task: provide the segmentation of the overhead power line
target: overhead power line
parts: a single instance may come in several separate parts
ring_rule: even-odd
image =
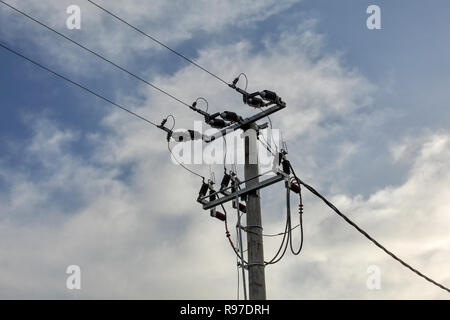
[[[79,83],[72,80],[41,64],[12,49],[0,42],[0,46],[6,50],[24,59],[46,71],[80,88],[101,99],[107,102],[116,107],[121,109],[146,122],[158,128],[157,124],[138,114],[123,106],[111,100],[92,90],[84,86]]]
[[[378,247],[394,259],[413,272],[424,279],[438,287],[450,293],[450,289],[430,278],[404,261],[382,245],[354,222],[350,219],[338,209],[328,200],[311,186],[304,182],[296,176],[292,166],[291,167],[294,175],[298,183],[301,184],[309,190],[313,194],[319,198],[336,213],[359,232]]]
[[[190,107],[190,105],[178,98],[166,91],[153,84],[132,72],[112,61],[106,58],[100,54],[90,49],[76,41],[70,38],[49,26],[38,20],[32,17],[26,13],[11,5],[1,0],[0,2],[17,12],[45,28],[55,33],[61,37],[83,49],[117,68],[140,81],[151,87],[168,96],[174,100],[184,105],[185,106]]]
[[[96,3],[96,2],[90,0],[86,0],[93,5],[120,21],[141,34],[162,46],[176,55],[187,61],[198,68],[212,76],[223,83],[228,86],[228,82],[224,80],[220,77],[210,71],[187,57],[181,53],[171,48],[159,40],[145,32],[141,29],[133,25],[122,18]]]

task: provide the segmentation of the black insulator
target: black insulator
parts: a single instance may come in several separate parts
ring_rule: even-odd
[[[274,102],[278,100],[278,97],[276,93],[272,91],[266,90],[265,90],[260,93],[260,94],[263,99],[270,101],[274,101]]]
[[[209,199],[210,201],[214,201],[217,197],[217,195],[215,193],[214,189],[210,188],[209,194],[210,193]]]
[[[283,172],[287,174],[288,176],[290,173],[290,162],[287,160],[283,160],[282,163]]]
[[[297,194],[300,193],[300,186],[297,184],[293,182],[291,182],[290,187],[290,188],[293,192]]]
[[[231,179],[231,175],[225,173],[225,174],[222,180],[221,185],[221,189],[225,189],[229,184]]]
[[[216,117],[220,116],[220,112],[217,112],[208,116],[208,120],[211,119],[218,118]]]
[[[229,111],[225,111],[220,114],[220,115],[224,120],[229,121],[235,122],[239,122],[240,118],[240,116],[234,112]]]
[[[195,102],[197,101],[193,102],[192,107],[195,108],[196,108],[197,102]]]
[[[202,185],[202,186],[199,192],[199,197],[201,197],[205,196],[208,190],[209,186],[208,184],[204,182]]]
[[[215,119],[209,119],[207,122],[211,127],[216,128],[220,128],[218,129],[224,128],[228,125],[227,124],[224,120],[220,119],[217,119],[213,118]]]
[[[246,99],[246,103],[250,106],[255,107],[262,107],[264,104],[263,100],[255,97],[254,97]]]

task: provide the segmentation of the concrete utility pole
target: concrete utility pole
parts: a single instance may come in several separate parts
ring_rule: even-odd
[[[286,174],[281,172],[279,168],[272,168],[275,176],[259,181],[259,173],[257,139],[258,130],[267,128],[269,124],[256,125],[257,121],[285,108],[286,104],[275,92],[266,90],[249,93],[235,86],[239,80],[239,75],[229,86],[242,94],[244,103],[261,111],[256,114],[245,119],[232,111],[210,114],[197,108],[194,102],[191,109],[203,115],[210,126],[221,130],[210,136],[202,135],[189,130],[188,135],[192,139],[201,139],[207,143],[214,141],[230,133],[240,129],[244,130],[245,158],[245,166],[244,170],[245,180],[245,188],[241,188],[239,180],[236,186],[229,186],[231,176],[225,172],[219,191],[210,187],[204,180],[196,202],[201,203],[204,210],[212,210],[211,216],[226,222],[226,213],[217,212],[216,208],[230,201],[236,201],[236,208],[238,212],[238,223],[240,227],[240,211],[245,212],[247,217],[247,265],[243,267],[243,279],[245,279],[244,267],[248,269],[249,296],[250,300],[266,300],[265,273],[260,195],[261,189],[286,179]],[[238,198],[245,198],[247,203],[242,210]],[[170,135],[172,131],[164,126],[164,121],[159,127]],[[243,250],[241,250],[241,258],[243,261]],[[232,247],[236,250],[232,242]]]
[[[263,244],[261,211],[260,198],[260,191],[256,190],[247,195],[247,200],[246,204],[247,210],[247,229],[248,267],[249,289],[249,296],[250,300],[266,300],[264,259]],[[245,180],[258,176],[259,172],[257,144],[257,124],[251,123],[244,133],[245,137],[245,166],[244,170]],[[246,182],[246,188],[259,183],[259,177]]]

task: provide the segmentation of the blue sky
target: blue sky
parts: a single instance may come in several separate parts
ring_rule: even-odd
[[[257,6],[245,1],[173,2],[155,1],[150,4],[135,0],[124,4],[119,1],[98,1],[229,81],[242,71],[249,76],[249,90],[275,89],[289,105],[287,109],[273,116],[274,126],[284,130],[292,159],[304,179],[316,186],[371,232],[439,281],[449,284],[447,248],[450,240],[444,227],[448,221],[449,120],[450,44],[448,38],[450,4],[446,1],[324,1],[260,1]],[[2,49],[0,55],[1,118],[0,123],[0,201],[1,255],[12,262],[0,266],[0,284],[9,289],[1,297],[168,298],[234,298],[236,282],[233,256],[226,244],[221,225],[210,219],[194,201],[200,181],[169,161],[164,134]],[[388,259],[314,200],[308,196],[305,256],[288,257],[286,262],[267,270],[269,298],[447,298],[437,290]],[[82,9],[82,30],[69,30],[65,27],[66,9],[74,1],[10,1],[13,5],[144,77],[189,103],[206,95],[213,110],[229,109],[247,114],[251,112],[229,88],[83,1],[76,2]],[[172,112],[180,127],[190,127],[198,117],[189,110],[5,7],[0,5],[0,41],[5,44],[157,122]],[[268,230],[279,232],[284,203],[281,189],[272,188],[263,202],[263,218]],[[86,286],[77,296],[64,288],[65,268],[72,263],[82,266]],[[375,264],[382,268],[383,290],[371,291],[365,287],[366,266]],[[381,7],[382,30],[366,29],[366,8],[372,3]],[[276,241],[266,243],[267,257],[277,245]],[[219,281],[228,281],[223,291],[215,289]],[[195,170],[208,174],[208,166],[194,166]],[[179,282],[186,288],[176,292],[172,290]],[[306,276],[298,280],[297,270]],[[214,274],[206,265],[216,266]]]

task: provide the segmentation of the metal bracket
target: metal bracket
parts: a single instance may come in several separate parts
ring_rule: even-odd
[[[207,202],[203,200],[210,196],[199,198],[198,202],[202,204],[205,211],[216,206],[218,206],[242,196],[243,196],[260,189],[278,182],[284,180],[285,176],[279,173],[275,176],[259,182],[257,184],[241,189],[217,199]]]

